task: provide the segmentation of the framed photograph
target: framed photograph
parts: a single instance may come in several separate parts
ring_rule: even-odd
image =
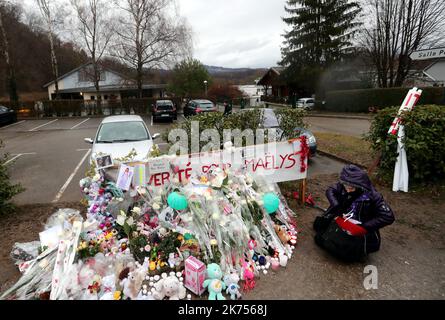
[[[131,184],[133,180],[134,172],[134,167],[126,166],[128,165],[121,164],[120,167],[118,176],[117,181],[117,187],[123,190],[128,191],[130,188]]]
[[[111,167],[113,166],[113,161],[111,157],[111,155],[100,155],[95,158],[95,161],[97,170],[99,170]]]

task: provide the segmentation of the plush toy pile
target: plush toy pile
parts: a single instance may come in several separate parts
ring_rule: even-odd
[[[2,295],[2,299],[73,299],[106,300],[135,299],[142,300],[183,299],[201,295],[207,290],[209,299],[240,299],[243,292],[253,289],[259,276],[286,266],[296,243],[297,232],[293,213],[289,208],[277,185],[237,172],[217,168],[205,175],[192,177],[182,184],[176,179],[164,187],[137,187],[125,192],[119,189],[114,182],[106,179],[104,172],[81,180],[80,186],[88,205],[86,220],[76,210],[62,209],[51,217],[40,236],[40,241],[27,244],[15,244],[12,255],[23,274],[21,279]]]

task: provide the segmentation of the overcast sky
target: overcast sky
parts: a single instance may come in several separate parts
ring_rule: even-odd
[[[230,67],[274,67],[281,58],[280,47],[283,40],[282,35],[286,26],[281,18],[285,15],[284,9],[285,1],[281,0],[178,0],[181,14],[186,17],[194,32],[194,56],[207,65]]]
[[[193,31],[194,57],[198,59],[205,64],[210,65],[236,68],[241,67],[248,67],[252,68],[276,66],[281,57],[280,48],[283,40],[282,35],[286,27],[281,18],[285,15],[284,7],[286,0],[176,0],[179,7],[180,14],[186,18]],[[36,8],[35,0],[20,0],[28,9],[32,7]],[[61,3],[68,4],[69,0],[57,0]]]

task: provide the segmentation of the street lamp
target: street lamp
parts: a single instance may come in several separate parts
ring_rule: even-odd
[[[205,95],[207,98],[207,87],[208,81],[206,80],[204,80],[205,90]]]

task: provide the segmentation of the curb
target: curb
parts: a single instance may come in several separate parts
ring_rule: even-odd
[[[357,163],[353,162],[350,161],[333,154],[317,149],[317,153],[318,153],[329,158],[333,159],[346,164],[352,164],[357,166],[361,168],[362,169],[368,169],[367,167]]]
[[[368,120],[371,121],[373,120],[373,117],[361,116],[357,116],[339,115],[332,115],[314,114],[310,114],[309,112],[309,114],[305,116],[305,118],[312,117],[316,117],[331,118],[350,119]]]

